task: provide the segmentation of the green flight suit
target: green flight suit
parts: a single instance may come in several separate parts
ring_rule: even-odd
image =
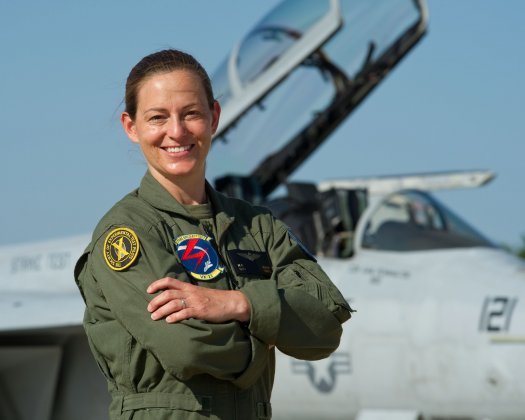
[[[100,221],[94,232],[92,241],[77,263],[75,278],[86,304],[84,325],[93,354],[107,380],[112,399],[110,419],[266,419],[271,417],[270,399],[275,367],[274,345],[283,352],[297,358],[311,360],[327,357],[337,348],[342,331],[341,324],[349,318],[351,310],[344,298],[322,270],[290,233],[286,225],[274,219],[268,210],[220,194],[206,185],[210,205],[203,211],[179,204],[148,172],[143,179],[139,188],[122,199]],[[194,318],[170,325],[164,320],[152,321],[146,306],[154,296],[145,292],[150,283],[167,276],[209,288],[227,289],[238,288],[247,298],[251,306],[251,319],[246,324],[235,321],[216,324]],[[194,278],[187,264],[202,267],[204,262],[213,266],[213,278]],[[212,262],[199,244],[207,243],[215,249],[219,262]],[[134,245],[122,246],[122,235],[137,239]],[[179,243],[184,237],[207,238],[208,242],[199,241]],[[111,259],[112,245],[125,265]],[[121,239],[113,240],[116,231]]]

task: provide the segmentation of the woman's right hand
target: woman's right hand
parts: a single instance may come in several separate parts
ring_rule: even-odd
[[[235,320],[242,322],[249,322],[251,308],[248,300],[243,293],[237,290],[219,290],[193,285],[170,277],[166,277],[155,281],[147,288],[147,292],[151,294],[161,291],[161,293],[152,299],[148,305],[147,309],[151,314],[153,320],[165,319],[169,323],[175,323],[186,319],[193,318],[218,323]]]

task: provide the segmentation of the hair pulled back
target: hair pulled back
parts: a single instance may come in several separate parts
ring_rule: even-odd
[[[215,102],[210,79],[207,73],[200,63],[190,54],[174,49],[168,49],[153,53],[141,59],[132,69],[129,74],[126,82],[125,97],[125,110],[134,121],[137,111],[138,93],[140,88],[146,79],[157,74],[168,73],[177,70],[187,70],[192,72],[200,78],[211,110]]]

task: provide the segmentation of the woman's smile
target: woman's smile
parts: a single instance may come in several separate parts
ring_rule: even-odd
[[[191,150],[194,146],[193,144],[191,145],[184,146],[170,147],[166,147],[162,149],[166,150],[168,153],[173,154],[182,154],[182,152],[187,152]]]

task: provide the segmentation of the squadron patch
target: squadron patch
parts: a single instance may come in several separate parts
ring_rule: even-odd
[[[120,271],[129,267],[135,260],[139,253],[139,241],[137,236],[133,230],[126,228],[118,228],[111,231],[107,236],[104,243],[104,257],[106,262],[110,268],[116,271]]]
[[[189,234],[178,237],[175,241],[176,249],[181,262],[190,275],[195,278],[201,280],[211,280],[215,278],[224,271],[224,267],[220,266],[218,255],[216,251],[213,247],[210,241],[210,237],[197,234]]]

